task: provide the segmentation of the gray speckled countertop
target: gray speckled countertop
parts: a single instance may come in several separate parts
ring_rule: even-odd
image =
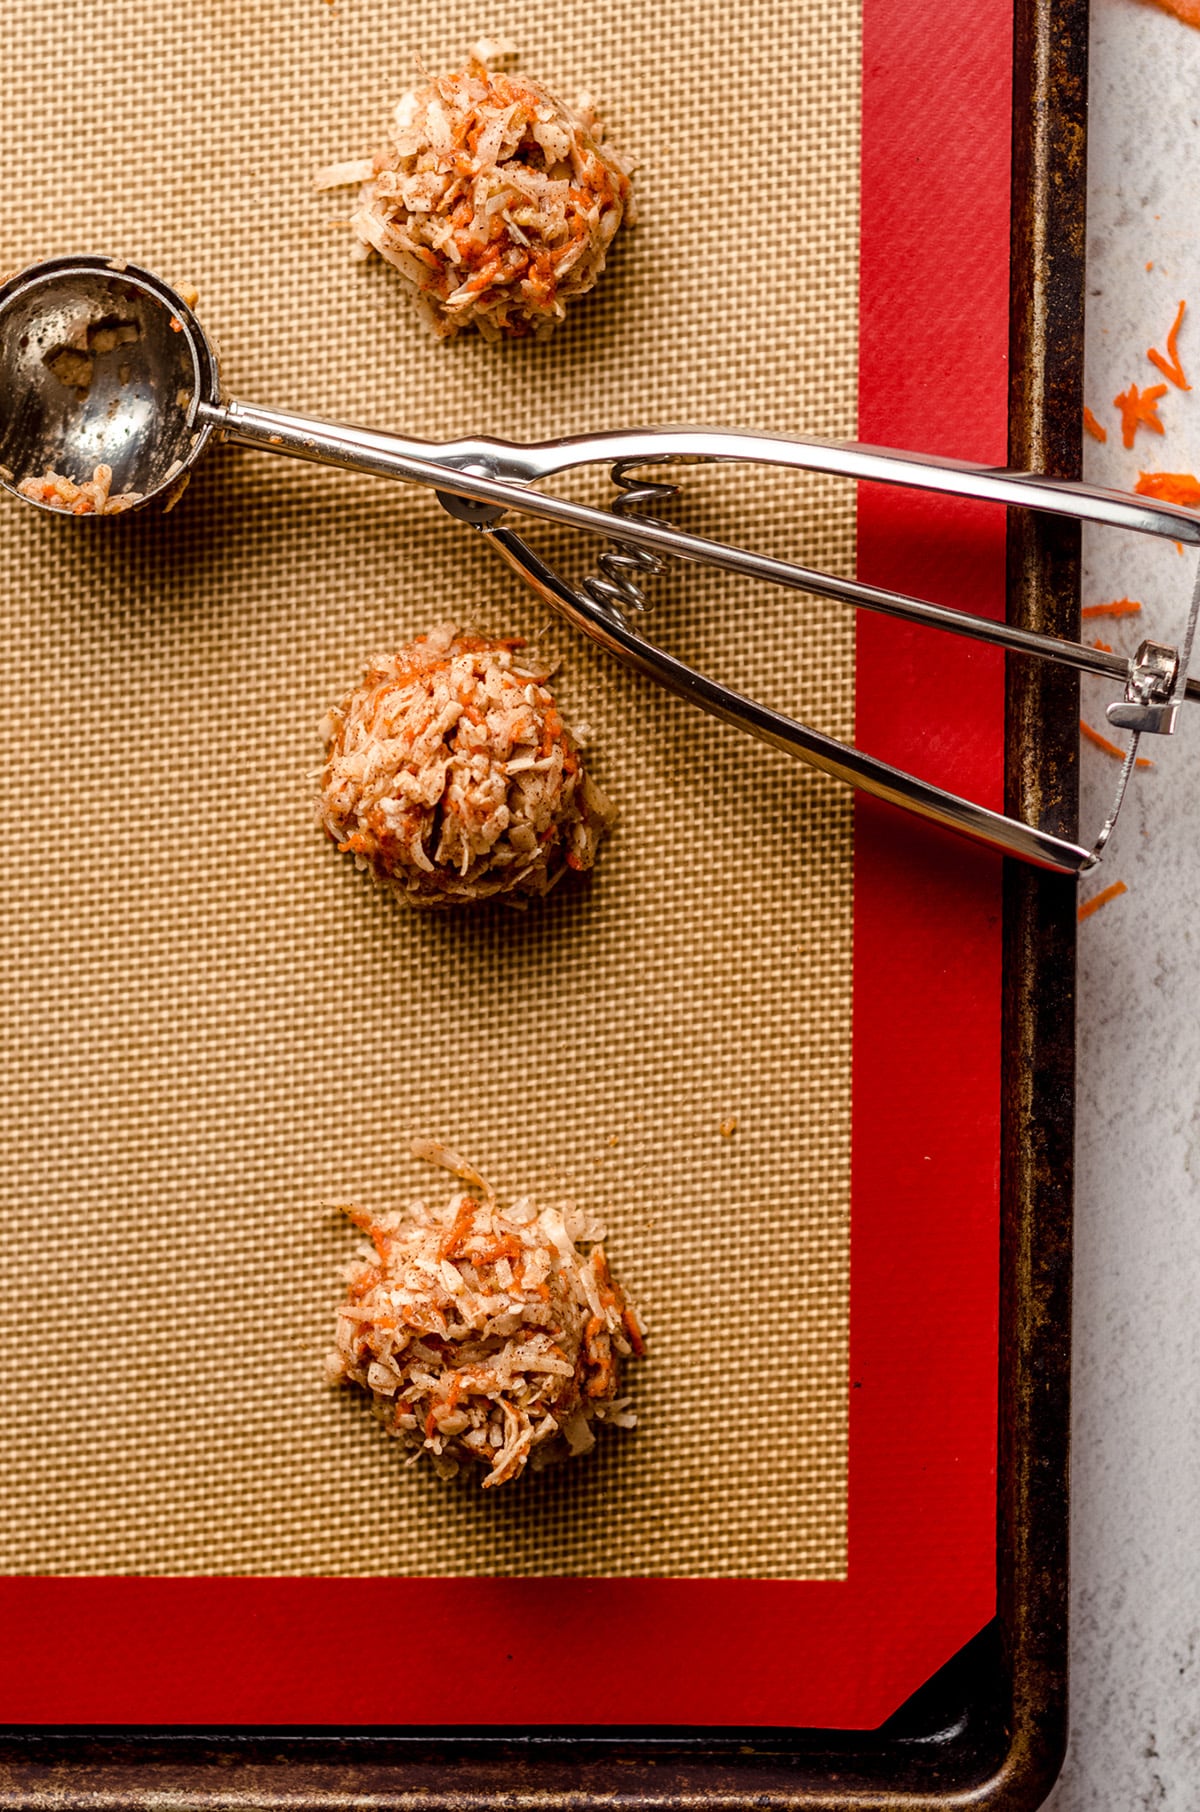
[[[1074,1336],[1072,1737],[1066,1769],[1048,1804],[1053,1812],[1196,1812],[1200,1802],[1200,1058],[1200,709],[1191,707],[1175,740],[1147,739],[1156,768],[1138,775],[1101,874],[1083,885],[1083,899],[1117,879],[1128,889],[1081,924],[1077,1229]],[[1107,444],[1086,443],[1085,473],[1095,480],[1131,488],[1140,470],[1200,473],[1200,32],[1138,0],[1092,0],[1086,401],[1109,431]],[[1194,556],[1179,557],[1172,544],[1101,533],[1088,538],[1084,603],[1129,596],[1145,606],[1138,618],[1088,626],[1119,649],[1132,649],[1143,634],[1177,642],[1194,573]],[[1148,346],[1164,347],[1178,301],[1189,302],[1178,345],[1191,393],[1169,386],[1159,405],[1163,437],[1141,430],[1126,452],[1112,400],[1118,392],[1165,381],[1145,358]],[[1098,826],[1106,811],[1116,763],[1087,744],[1081,752],[1084,827]],[[1103,689],[1084,686],[1084,718],[1103,729]]]

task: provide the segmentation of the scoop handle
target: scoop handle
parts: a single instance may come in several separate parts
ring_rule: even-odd
[[[621,516],[534,489],[531,481],[581,464],[719,459],[772,462],[811,469],[851,454],[857,466],[868,460],[871,471],[846,471],[846,476],[879,476],[875,468],[888,471],[892,482],[935,488],[910,474],[938,474],[941,489],[957,488],[964,470],[1021,493],[1022,501],[1049,509],[1040,492],[1054,495],[1057,509],[1067,509],[1060,484],[1023,474],[999,474],[897,452],[708,429],[658,429],[623,431],[525,446],[487,438],[435,443],[238,403],[200,406],[200,419],[225,439],[268,451],[432,487],[451,514],[478,527],[493,527],[508,510],[680,559],[705,564],[802,593],[832,598],[1033,656],[1054,660],[1124,684],[1130,664],[1123,656],[1054,637],[680,531],[666,523],[633,514]],[[1191,535],[1200,537],[1200,516],[1185,511]],[[1141,500],[1112,494],[1132,515]],[[1200,682],[1188,681],[1187,697],[1200,699]],[[1170,507],[1154,505],[1147,514]]]
[[[1140,495],[943,457],[857,443],[687,425],[610,431],[525,444],[482,436],[451,442],[431,442],[355,426],[346,426],[235,401],[220,405],[200,403],[197,417],[231,441],[331,465],[448,489],[473,500],[587,528],[612,530],[606,513],[550,497],[516,502],[511,488],[589,464],[733,462],[775,465],[1051,513],[1200,546],[1200,512]]]

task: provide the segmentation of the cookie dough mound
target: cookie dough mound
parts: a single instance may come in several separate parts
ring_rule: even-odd
[[[484,1488],[512,1482],[532,1463],[584,1453],[594,1445],[593,1424],[635,1425],[628,1398],[619,1396],[620,1361],[644,1350],[638,1322],[609,1271],[599,1227],[573,1207],[543,1208],[526,1196],[502,1207],[488,1185],[460,1158],[434,1142],[414,1142],[413,1151],[450,1170],[469,1186],[440,1207],[422,1202],[376,1217],[354,1206],[344,1210],[372,1241],[347,1272],[348,1294],[338,1313],[335,1348],[326,1363],[330,1382],[350,1382],[370,1392],[383,1425],[418,1457],[427,1452],[443,1477],[467,1467],[484,1469]]]
[[[479,45],[462,71],[440,76],[405,94],[396,107],[392,140],[373,160],[332,166],[316,177],[319,188],[363,178],[359,201],[350,223],[364,256],[375,250],[402,274],[433,333],[444,339],[473,328],[487,338],[523,337],[550,327],[564,316],[568,302],[591,291],[604,269],[608,249],[622,221],[632,219],[629,175],[603,140],[604,130],[586,96],[572,108],[533,81],[489,68],[506,47]]]
[[[616,816],[608,800],[582,769],[581,744],[585,732],[565,726],[540,663],[522,656],[519,640],[491,640],[445,623],[392,654],[371,659],[360,684],[323,722],[327,759],[320,777],[319,820],[335,845],[416,906],[450,906],[499,896],[518,905],[545,894],[566,871],[590,869],[601,837]]]

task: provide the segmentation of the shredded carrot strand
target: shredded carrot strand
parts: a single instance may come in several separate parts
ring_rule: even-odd
[[[1188,25],[1200,28],[1200,0],[1151,0],[1151,3]]]
[[[1113,652],[1112,646],[1104,641],[1098,639],[1094,641],[1093,645],[1097,650],[1109,653]]]
[[[1200,479],[1189,473],[1140,472],[1134,490],[1139,494],[1193,508],[1200,506]]]
[[[1178,355],[1176,341],[1187,303],[1181,301],[1173,324],[1167,338],[1167,357],[1153,348],[1147,350],[1147,358],[1178,389],[1188,391],[1192,387],[1186,380]]]
[[[1127,891],[1126,884],[1122,881],[1116,881],[1078,907],[1077,919],[1082,922],[1109,902]]]
[[[1097,441],[1103,443],[1107,441],[1107,429],[1101,425],[1090,408],[1085,406],[1083,410],[1083,426],[1086,432]]]
[[[644,1340],[633,1310],[626,1305],[622,1313],[622,1318],[635,1354],[640,1357],[645,1353],[645,1347]]]
[[[1082,607],[1081,616],[1084,620],[1103,617],[1119,618],[1139,613],[1142,608],[1141,602],[1123,598],[1118,600]]]
[[[1136,385],[1131,383],[1130,388],[1113,399],[1122,416],[1122,440],[1125,448],[1132,449],[1137,429],[1143,426],[1161,436],[1165,431],[1157,413],[1159,399],[1166,394],[1167,385],[1156,385],[1140,391]]]
[[[1080,730],[1086,739],[1105,753],[1119,760],[1124,760],[1126,751],[1080,719]],[[1139,756],[1134,763],[1138,769],[1149,769],[1155,765],[1152,760]]]

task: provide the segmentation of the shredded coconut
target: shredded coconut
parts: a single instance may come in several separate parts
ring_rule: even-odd
[[[367,665],[361,685],[322,721],[327,756],[319,781],[318,820],[340,850],[416,906],[446,906],[500,896],[514,905],[545,894],[567,869],[589,870],[616,812],[582,767],[579,737],[564,724],[547,681],[549,676],[515,639],[491,640],[444,623],[392,655],[377,655]]]
[[[377,1217],[355,1206],[343,1210],[371,1239],[347,1271],[347,1296],[338,1313],[335,1348],[326,1361],[330,1382],[353,1382],[369,1392],[383,1425],[418,1456],[427,1451],[441,1475],[451,1476],[465,1464],[485,1466],[484,1488],[511,1482],[527,1467],[586,1452],[594,1445],[593,1423],[606,1421],[628,1429],[637,1423],[628,1397],[618,1397],[620,1361],[645,1350],[637,1318],[610,1274],[598,1227],[574,1207],[542,1208],[525,1196],[502,1208],[493,1190],[453,1154],[430,1140],[414,1144],[413,1151],[459,1176],[474,1177],[480,1193],[455,1192],[443,1209],[421,1202]]]
[[[604,268],[608,249],[623,219],[634,220],[629,175],[611,148],[603,147],[604,131],[588,96],[568,107],[530,79],[488,68],[508,55],[512,47],[483,41],[472,50],[466,69],[439,77],[404,95],[396,106],[389,144],[372,159],[337,162],[317,174],[318,189],[362,182],[359,203],[350,221],[359,258],[376,252],[403,275],[433,333],[444,339],[473,326],[488,339],[526,336],[563,318],[567,302],[592,290]]]
[[[20,494],[64,512],[78,515],[89,514],[113,514],[128,510],[141,500],[143,493],[135,492],[111,494],[112,468],[102,463],[95,468],[92,479],[79,483],[48,468],[43,478],[25,478],[15,486]]]

